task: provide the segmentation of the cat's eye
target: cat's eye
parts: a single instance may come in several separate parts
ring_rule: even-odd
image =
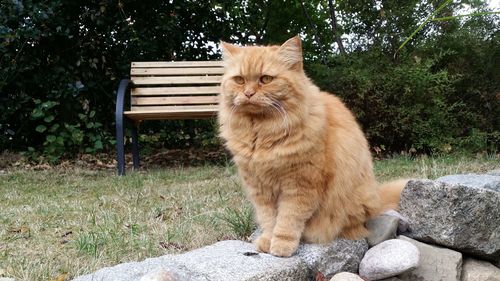
[[[264,75],[260,77],[259,81],[263,84],[267,84],[271,82],[272,81],[274,77],[273,77],[269,75]]]
[[[236,83],[241,85],[245,83],[245,79],[243,77],[239,76],[235,76],[234,78],[233,76],[233,79]]]

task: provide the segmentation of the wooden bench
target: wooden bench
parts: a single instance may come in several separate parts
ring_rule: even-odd
[[[124,140],[124,120],[132,123],[132,149],[134,170],[139,167],[138,127],[141,122],[147,120],[194,119],[212,118],[216,115],[220,80],[224,70],[221,61],[179,61],[177,62],[132,62],[130,79],[122,79],[118,87],[115,113],[116,123],[117,168],[119,175],[125,175]],[[125,98],[128,94],[130,98],[130,108],[125,111]]]

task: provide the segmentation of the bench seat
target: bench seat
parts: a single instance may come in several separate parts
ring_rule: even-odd
[[[138,168],[139,164],[138,143],[138,126],[141,122],[149,120],[203,119],[216,117],[218,107],[218,101],[219,85],[224,71],[222,61],[179,61],[177,62],[132,62],[130,79],[123,79],[120,83],[117,93],[116,111],[117,151],[118,172],[121,176],[125,173],[124,152],[124,121],[129,121],[133,124],[132,133],[132,147],[134,168]],[[130,107],[125,111],[125,96],[130,96]]]
[[[125,111],[124,114],[126,117],[134,121],[139,122],[146,120],[158,120],[181,119],[200,119],[213,118],[217,111],[217,106],[207,106],[205,107],[198,107],[188,108],[184,107],[180,108],[175,108],[175,107],[168,109],[168,111],[159,110],[139,111]]]

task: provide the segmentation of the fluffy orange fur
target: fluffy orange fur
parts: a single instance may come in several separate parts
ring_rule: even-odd
[[[232,154],[247,195],[254,207],[257,221],[263,233],[255,241],[257,250],[279,256],[290,256],[295,252],[301,239],[306,242],[323,243],[331,241],[338,237],[355,239],[368,235],[364,225],[367,219],[387,209],[396,207],[405,181],[395,182],[379,188],[374,176],[368,143],[353,115],[337,97],[319,90],[303,72],[301,41],[298,36],[290,39],[281,46],[257,46],[241,47],[221,42],[225,67],[221,85],[219,118],[220,134]]]

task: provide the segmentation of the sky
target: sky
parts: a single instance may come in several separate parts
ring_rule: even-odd
[[[485,2],[489,3],[490,6],[496,11],[500,10],[500,0],[490,0]]]

